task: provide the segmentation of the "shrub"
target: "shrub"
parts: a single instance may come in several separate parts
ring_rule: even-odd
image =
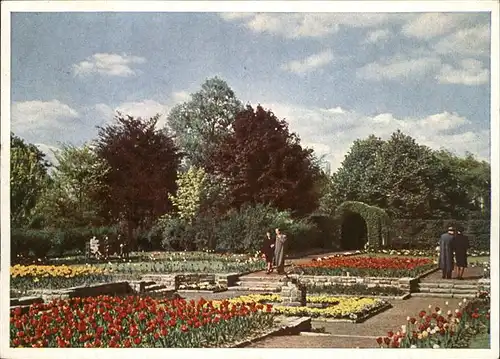
[[[294,250],[303,249],[314,245],[320,236],[316,226],[307,219],[297,220],[292,218],[290,212],[280,211],[269,206],[258,205],[254,206],[244,206],[239,210],[234,210],[220,217],[209,214],[201,215],[189,221],[178,218],[163,219],[161,224],[163,237],[162,244],[165,249],[176,250],[214,249],[221,252],[249,253],[260,250],[266,231],[274,231],[274,228],[281,228],[288,237],[288,250]]]
[[[457,221],[452,219],[424,220],[416,219],[399,219],[393,221],[395,238],[391,242],[391,248],[396,249],[426,249],[435,248],[438,242],[440,235],[445,232],[449,226],[453,226],[464,229],[464,233],[469,237],[469,241],[472,249],[481,250],[489,250],[490,244],[490,221],[482,219],[473,219],[461,221]]]

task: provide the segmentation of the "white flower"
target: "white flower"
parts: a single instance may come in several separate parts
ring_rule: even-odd
[[[467,301],[467,299],[465,297],[463,300],[463,303],[466,303]]]
[[[437,313],[437,315],[442,315],[440,314],[442,313],[440,309]]]
[[[402,325],[401,328],[402,328],[402,332],[404,335],[407,331],[406,325]]]
[[[441,347],[437,344],[434,344],[433,347],[433,349],[437,349]]]
[[[416,345],[411,345],[410,348],[412,349],[417,348]]]
[[[462,304],[462,302],[459,302],[458,305],[460,308]],[[458,309],[457,308],[457,310],[458,310]]]
[[[448,300],[447,302],[446,300],[445,305],[448,306],[449,304]]]
[[[429,326],[427,329],[428,334],[429,332],[430,334],[432,330]]]
[[[451,315],[452,314],[451,310],[448,310],[447,315]]]
[[[430,303],[428,307],[430,309],[432,309],[432,305]]]
[[[411,317],[410,319],[410,316],[407,316],[407,321],[410,321]]]

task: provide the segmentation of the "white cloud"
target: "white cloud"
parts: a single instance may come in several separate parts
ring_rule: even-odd
[[[404,133],[413,137],[419,144],[426,145],[434,149],[446,148],[460,155],[464,155],[466,151],[470,151],[481,159],[489,160],[489,130],[475,130],[469,120],[455,113],[444,112],[421,118],[398,118],[388,112],[374,116],[367,116],[350,110],[334,111],[318,108],[307,108],[298,106],[276,103],[269,104],[263,104],[264,108],[270,109],[280,118],[285,118],[290,126],[290,130],[299,134],[303,144],[318,151],[318,155],[326,155],[326,159],[331,163],[331,168],[335,171],[340,165],[352,145],[353,141],[357,139],[363,139],[372,134],[387,140],[392,133],[399,129]]]
[[[388,40],[392,35],[391,31],[387,29],[378,29],[380,30],[375,30],[368,33],[363,43],[374,44],[384,41]]]
[[[465,55],[488,56],[490,52],[490,29],[489,24],[477,27],[462,29],[455,32],[443,38],[434,45],[434,49],[437,53],[447,55]]]
[[[397,56],[393,58],[370,63],[358,69],[356,73],[357,78],[374,81],[389,80],[399,80],[410,79],[428,74],[436,71],[441,65],[441,60],[436,57],[406,58],[401,56]]]
[[[57,126],[58,124],[67,126],[71,124],[67,120],[78,118],[79,114],[76,110],[65,104],[57,100],[53,100],[47,102],[37,101],[14,102],[11,109],[12,121],[12,129],[16,132],[21,132],[26,130],[35,131],[39,128]]]
[[[474,59],[465,59],[460,62],[460,65],[459,69],[447,64],[442,67],[440,73],[436,77],[440,83],[470,85],[468,86],[487,84],[490,78],[489,70],[483,67],[483,63],[481,61]]]
[[[470,15],[465,13],[424,13],[413,18],[402,27],[402,33],[407,36],[425,40],[428,40],[435,37],[449,33],[464,23]]]
[[[42,152],[46,155],[45,159],[49,161],[55,167],[58,163],[57,159],[54,153],[55,152],[56,153],[60,151],[61,149],[57,147],[41,143],[35,143],[35,146]]]
[[[127,77],[136,75],[138,71],[134,71],[130,65],[146,63],[146,59],[142,57],[104,53],[98,53],[93,55],[89,58],[77,64],[73,65],[73,72],[75,76],[84,77],[93,74],[105,75],[110,76]]]
[[[244,19],[252,17],[256,16],[255,15],[255,13],[247,12],[235,13],[237,12],[225,12],[219,14],[223,19],[228,21]]]
[[[300,60],[295,60],[287,63],[282,66],[283,70],[287,71],[301,75],[315,70],[320,68],[328,64],[333,61],[334,57],[333,53],[330,49],[325,51],[311,55],[304,59]]]
[[[172,97],[172,101],[175,103],[180,103],[189,101],[191,98],[191,96],[189,92],[185,91],[177,91],[179,92],[174,92],[171,97]]]
[[[407,19],[409,15],[403,14],[369,13],[362,14],[358,13],[274,13],[234,14],[230,15],[224,13],[220,15],[224,20],[231,21],[240,21],[244,26],[257,33],[267,33],[293,39],[297,38],[318,37],[322,37],[326,35],[335,33],[339,30],[340,26],[365,28],[377,26],[391,22],[401,22]]]

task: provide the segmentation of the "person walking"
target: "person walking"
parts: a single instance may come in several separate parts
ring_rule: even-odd
[[[454,252],[453,248],[454,244],[454,228],[449,226],[447,233],[442,234],[439,241],[439,266],[442,271],[442,279],[451,279],[454,266]]]
[[[457,230],[454,241],[455,259],[456,264],[457,268],[457,279],[463,280],[464,272],[468,265],[467,260],[467,251],[469,248],[469,244],[468,237],[463,234],[461,230]]]
[[[272,266],[273,262],[274,252],[275,243],[272,237],[271,236],[271,232],[269,231],[267,232],[266,233],[266,237],[264,240],[263,246],[261,251],[265,259],[267,268],[266,273],[266,274],[270,274],[273,270]]]
[[[285,244],[287,240],[287,236],[281,232],[279,228],[275,228],[276,235],[275,250],[274,252],[275,264],[277,268],[278,274],[284,274],[284,264],[285,258],[284,254]]]

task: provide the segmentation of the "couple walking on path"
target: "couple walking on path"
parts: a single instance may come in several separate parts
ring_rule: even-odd
[[[272,238],[270,230],[267,232],[263,247],[262,252],[267,264],[266,274],[270,274],[273,270],[273,264],[277,268],[278,274],[284,274],[284,248],[287,238],[285,234],[281,233],[280,229],[276,227],[275,231],[276,235],[275,239]]]
[[[448,227],[448,232],[441,235],[439,243],[439,265],[442,272],[442,279],[452,279],[452,273],[456,262],[457,274],[456,279],[463,280],[464,271],[467,266],[467,251],[469,247],[468,238],[462,232],[462,230],[456,230],[452,227]]]

